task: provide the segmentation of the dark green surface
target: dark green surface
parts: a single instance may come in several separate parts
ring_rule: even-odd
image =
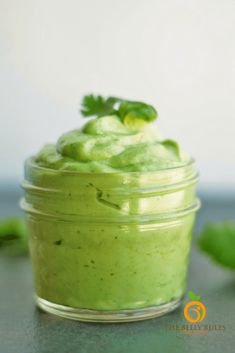
[[[12,258],[0,256],[0,353],[87,353],[118,353],[153,353],[157,352],[192,353],[197,352],[230,353],[234,352],[235,334],[235,273],[223,270],[212,264],[193,247],[191,257],[188,289],[200,295],[207,308],[207,317],[202,323],[225,325],[225,332],[210,332],[206,335],[194,336],[170,331],[167,326],[174,324],[186,323],[183,314],[182,306],[174,312],[163,317],[138,323],[124,324],[95,324],[81,323],[62,319],[43,313],[36,309],[33,301],[30,265],[27,258]],[[235,198],[203,197],[203,208],[199,213],[196,227],[198,231],[205,222],[209,221],[235,218]],[[0,201],[0,216],[19,213],[16,204],[17,194],[2,194]]]

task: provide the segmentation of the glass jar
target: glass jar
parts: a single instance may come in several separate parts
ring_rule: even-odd
[[[85,321],[117,322],[142,320],[162,315],[174,309],[179,305],[185,290],[192,229],[194,224],[195,214],[199,207],[199,202],[195,196],[195,186],[198,176],[193,159],[185,166],[153,172],[105,173],[82,173],[71,171],[60,171],[40,167],[34,163],[34,158],[29,158],[25,164],[25,179],[23,183],[25,197],[20,203],[25,212],[30,236],[30,250],[34,277],[36,300],[39,307],[46,311],[63,317]]]

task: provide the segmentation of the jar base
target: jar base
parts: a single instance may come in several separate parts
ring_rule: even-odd
[[[164,315],[176,309],[181,303],[182,297],[174,300],[165,304],[145,308],[124,310],[110,311],[112,310],[106,311],[99,310],[81,309],[75,308],[61,305],[50,302],[37,296],[36,297],[36,302],[39,308],[46,312],[65,318],[79,321],[88,322],[116,323],[140,321],[157,317]]]

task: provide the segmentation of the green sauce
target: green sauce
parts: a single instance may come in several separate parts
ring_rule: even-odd
[[[46,145],[33,159],[34,165],[26,165],[26,200],[30,233],[30,247],[34,272],[36,293],[39,297],[51,302],[72,307],[105,310],[135,309],[167,303],[182,296],[185,288],[188,255],[190,247],[190,236],[194,220],[195,209],[180,218],[174,217],[173,213],[191,206],[195,200],[195,181],[178,186],[179,182],[184,181],[184,171],[174,170],[169,176],[165,169],[188,165],[189,159],[174,141],[169,140],[161,141],[153,124],[143,121],[124,123],[116,116],[106,116],[91,120],[82,129],[69,132],[60,137],[56,144]],[[169,180],[177,185],[175,189],[159,191],[157,182],[162,186],[169,184]],[[154,219],[148,222],[148,217],[155,214],[162,215],[162,219]],[[158,182],[154,178],[154,171],[162,171],[157,177]],[[170,215],[170,219],[164,218],[164,214]],[[70,171],[79,173],[64,173]]]
[[[138,121],[135,125],[133,122],[128,125],[121,122],[118,117],[112,116],[106,116],[101,118],[97,118],[88,122],[81,130],[74,130],[64,134],[59,139],[56,145],[50,144],[45,146],[36,157],[36,163],[41,166],[58,170],[69,170],[89,173],[96,172],[113,173],[123,171],[128,172],[137,171],[154,171],[183,165],[188,161],[188,157],[181,152],[177,144],[172,141],[166,140],[172,143],[166,143],[158,138],[157,130],[152,124],[142,121]]]

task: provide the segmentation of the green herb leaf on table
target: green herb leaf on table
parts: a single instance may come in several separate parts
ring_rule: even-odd
[[[209,256],[212,260],[221,265],[230,269],[235,270],[235,222],[229,221],[224,221],[223,223],[217,224],[208,224],[202,232],[198,241],[198,245],[201,250]]]
[[[109,97],[105,98],[100,95],[94,95],[92,94],[84,96],[81,105],[81,114],[85,117],[92,117],[90,116],[101,117],[107,115],[112,115],[114,114],[119,117],[121,121],[131,124],[132,121],[136,121],[137,119],[145,121],[154,121],[157,117],[157,112],[155,108],[151,105],[141,102],[127,100],[116,97]]]
[[[8,254],[15,255],[22,255],[27,253],[28,251],[27,238],[27,233],[26,226],[25,222],[21,219],[16,217],[11,217],[0,220],[0,248],[1,252],[3,251]]]

